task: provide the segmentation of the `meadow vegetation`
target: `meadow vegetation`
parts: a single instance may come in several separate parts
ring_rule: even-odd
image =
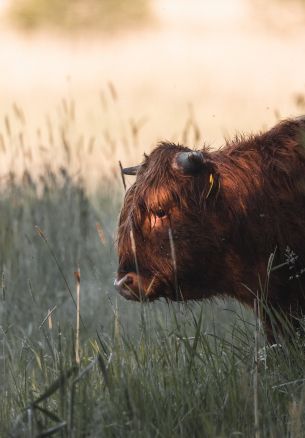
[[[15,158],[6,168],[1,180],[0,253],[1,284],[0,299],[0,436],[117,437],[153,437],[191,436],[224,437],[243,436],[302,437],[304,427],[305,381],[304,377],[305,359],[304,339],[299,335],[280,347],[266,349],[262,329],[249,311],[232,302],[207,302],[184,305],[161,302],[151,304],[131,303],[118,296],[112,286],[116,268],[115,231],[123,190],[117,166],[111,173],[104,171],[111,161],[96,163],[102,171],[96,189],[89,191],[86,180],[87,169],[76,172],[74,162],[86,161],[87,148],[79,148],[63,122],[51,126],[53,135],[45,137],[42,148],[40,134],[32,151],[20,138],[26,138],[26,116],[16,104],[12,116],[3,120],[1,136],[3,161],[7,162],[13,149]],[[80,269],[80,344],[78,349],[76,338],[76,283],[73,273]],[[45,159],[45,147],[53,149],[55,138],[63,159],[56,162]],[[199,129],[189,120],[181,135],[185,141]]]

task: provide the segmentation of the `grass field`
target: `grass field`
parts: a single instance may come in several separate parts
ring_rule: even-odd
[[[264,357],[264,337],[252,314],[232,301],[183,305],[169,305],[163,302],[148,305],[129,303],[115,293],[112,285],[116,269],[115,234],[118,213],[123,197],[122,185],[115,167],[101,175],[94,189],[86,184],[86,174],[91,168],[80,164],[96,160],[99,155],[90,158],[90,141],[81,145],[69,123],[73,121],[73,104],[64,101],[61,121],[41,130],[32,146],[26,140],[26,116],[16,104],[4,119],[1,135],[1,161],[7,165],[1,183],[0,252],[1,263],[0,330],[0,436],[29,437],[45,436],[80,437],[86,436],[141,437],[203,436],[214,437],[244,436],[303,437],[305,392],[304,377],[305,358],[303,340],[298,337],[289,345],[268,350]],[[80,269],[80,325],[77,331],[77,284],[74,273]],[[136,133],[131,129],[126,138],[130,140]]]
[[[23,14],[24,25],[38,27],[37,34],[18,34],[0,25],[1,76],[0,84],[0,437],[237,437],[303,437],[305,422],[305,339],[296,335],[289,344],[266,349],[263,331],[251,312],[232,301],[220,301],[170,305],[162,301],[151,304],[131,303],[119,296],[112,286],[117,266],[115,244],[117,219],[124,195],[118,164],[133,165],[162,138],[200,147],[204,142],[217,147],[237,132],[254,132],[273,125],[278,118],[304,114],[304,9],[285,9],[289,2],[277,2],[281,8],[265,2],[218,1],[197,2],[197,9],[182,1],[155,1],[155,21],[146,29],[117,32],[114,24],[116,37],[102,36],[93,25],[89,37],[73,29],[71,38],[65,39],[43,32],[45,18],[56,3],[32,0],[13,3],[39,7],[36,14]],[[69,29],[65,8],[61,17],[61,24]],[[77,312],[78,290],[80,299],[79,330]],[[263,8],[254,10],[253,4],[261,4]],[[143,0],[128,3],[146,5]]]

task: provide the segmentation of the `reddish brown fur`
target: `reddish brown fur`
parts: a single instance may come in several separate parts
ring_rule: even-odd
[[[121,214],[118,235],[119,270],[118,280],[128,273],[139,271],[136,277],[139,283],[124,287],[124,295],[131,299],[139,299],[144,296],[151,300],[161,297],[172,299],[201,299],[213,296],[231,296],[252,307],[256,293],[263,293],[258,283],[264,281],[270,254],[275,251],[274,265],[284,264],[281,268],[272,271],[266,300],[269,307],[282,311],[288,316],[300,316],[305,310],[305,274],[302,270],[305,266],[305,117],[281,122],[267,132],[247,137],[238,137],[218,151],[212,151],[206,148],[201,151],[206,163],[202,173],[197,176],[183,175],[173,164],[176,154],[190,149],[169,143],[162,143],[145,159],[138,172],[135,182],[127,192]],[[168,214],[162,221],[154,215],[159,206]],[[135,240],[137,267],[130,237],[131,229]],[[173,245],[177,268],[175,272],[172,254]],[[292,263],[292,251],[299,257]],[[265,316],[267,329],[271,333],[270,324]],[[169,229],[172,229],[172,244],[169,236]],[[213,174],[213,185],[209,184]]]

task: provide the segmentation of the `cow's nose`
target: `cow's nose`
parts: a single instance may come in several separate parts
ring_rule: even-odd
[[[120,279],[115,279],[114,284],[115,288],[120,292],[124,291],[125,292],[129,291],[136,292],[138,291],[139,287],[138,275],[136,273],[130,272]]]

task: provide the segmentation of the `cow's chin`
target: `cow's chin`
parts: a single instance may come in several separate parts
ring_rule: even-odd
[[[150,302],[155,300],[159,298],[159,297],[154,294],[151,293],[151,291],[148,292],[144,290],[139,290],[135,291],[131,289],[127,288],[123,288],[118,291],[121,296],[128,300],[138,302]]]
[[[128,300],[135,301],[141,301],[140,295],[135,293],[134,291],[127,289],[121,289],[120,291],[119,289],[119,294],[123,297]]]
[[[141,302],[145,302],[152,301],[156,299],[156,297],[152,297],[148,294],[145,293],[145,291],[141,291],[136,293],[134,291],[126,289],[123,289],[119,291],[119,294],[126,299],[132,301]]]
[[[203,297],[197,293],[183,295],[180,290],[177,294],[173,289],[169,289],[164,287],[160,290],[156,289],[157,290],[143,291],[145,290],[134,292],[133,290],[123,289],[119,291],[119,294],[126,299],[131,301],[140,302],[152,302],[160,299],[164,299],[168,302],[172,301],[173,302],[183,302],[195,300],[202,300]]]

